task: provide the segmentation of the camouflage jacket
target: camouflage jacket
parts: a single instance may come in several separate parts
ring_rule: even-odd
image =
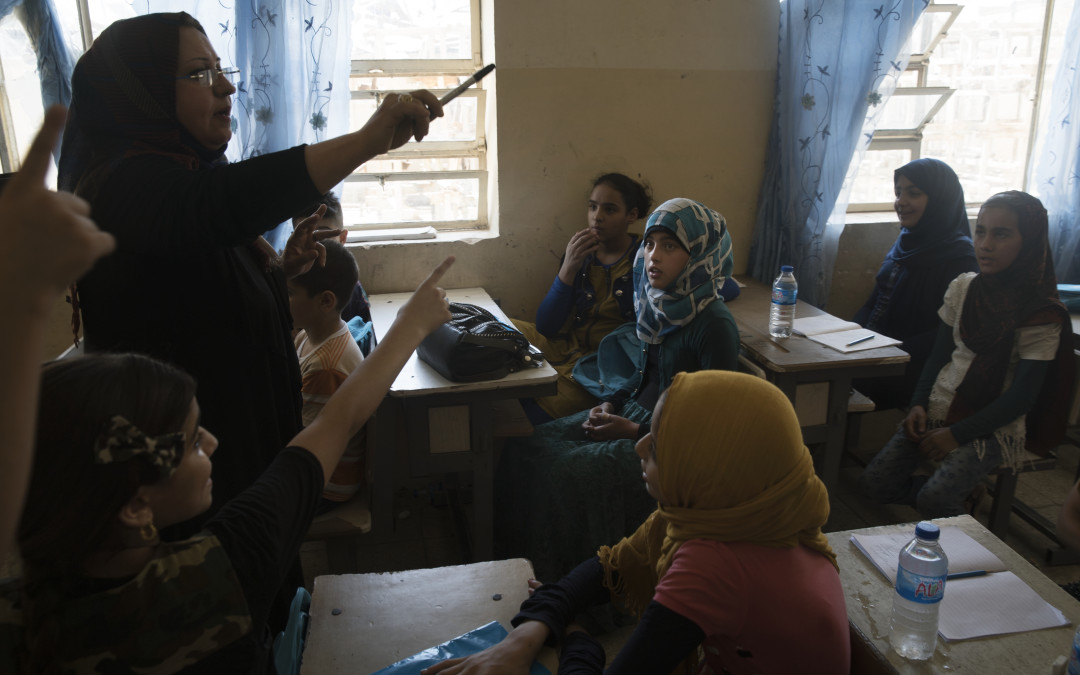
[[[174,672],[215,654],[252,631],[252,619],[240,584],[229,558],[216,536],[208,535],[160,546],[159,553],[138,575],[108,590],[68,599],[57,608],[62,638],[55,648],[56,661],[65,673],[149,673]],[[0,673],[16,673],[27,652],[23,637],[21,583],[17,579],[0,586]]]

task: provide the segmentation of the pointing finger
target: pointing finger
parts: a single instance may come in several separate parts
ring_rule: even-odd
[[[455,260],[455,256],[449,256],[432,271],[421,285],[422,286],[437,286],[439,282],[449,268],[451,267]]]
[[[47,172],[51,164],[51,154],[57,143],[67,118],[67,113],[65,107],[57,105],[51,107],[46,112],[42,127],[34,139],[20,170],[12,182],[24,187],[28,187],[32,185],[43,186]]]

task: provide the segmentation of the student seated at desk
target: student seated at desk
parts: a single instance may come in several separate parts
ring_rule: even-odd
[[[538,424],[572,414],[596,405],[598,399],[572,379],[572,371],[579,359],[596,351],[601,340],[622,324],[635,321],[633,265],[641,237],[627,230],[631,225],[649,214],[652,202],[648,187],[620,173],[608,173],[596,178],[588,199],[588,227],[575,233],[568,241],[559,271],[538,310],[535,324],[515,319],[513,323],[538,348],[559,374],[558,394],[525,403],[526,411],[533,423]],[[740,291],[734,279],[727,279],[720,291],[725,300],[733,299]]]
[[[25,575],[0,589],[0,673],[105,672],[270,673],[268,618],[272,601],[310,525],[323,490],[348,441],[367,420],[423,337],[450,317],[443,291],[436,285],[454,259],[448,258],[424,281],[398,315],[385,340],[340,387],[315,420],[295,437],[251,487],[221,507],[196,537],[178,542],[160,542],[157,530],[205,512],[211,504],[211,458],[219,448],[212,431],[202,427],[194,379],[168,364],[137,354],[92,355],[54,362],[43,368],[35,463],[18,539]]]
[[[652,430],[636,443],[639,475],[658,507],[633,534],[612,547],[606,546],[555,584],[529,583],[535,589],[512,622],[515,630],[499,644],[468,658],[442,662],[423,671],[423,675],[464,675],[474,673],[524,673],[545,644],[561,643],[559,674],[602,672],[605,661],[603,648],[571,621],[585,608],[613,600],[641,615],[635,630],[606,671],[609,675],[687,673],[839,674],[849,672],[850,648],[847,612],[835,558],[821,529],[829,514],[828,492],[816,475],[791,403],[776,387],[759,378],[740,373],[705,371],[678,374],[656,405]],[[704,662],[698,663],[699,646],[703,648]]]
[[[361,351],[341,316],[341,312],[357,283],[357,266],[354,258],[338,241],[323,241],[325,252],[325,265],[313,265],[311,270],[288,281],[289,304],[295,328],[299,329],[294,340],[301,371],[302,419],[305,427],[312,424],[330,397],[363,360]],[[326,486],[318,513],[323,513],[347,501],[357,493],[364,481],[365,431],[361,431],[352,438]]]
[[[698,202],[683,198],[666,201],[648,219],[644,243],[636,255],[634,265],[636,323],[625,324],[602,341],[599,352],[580,360],[573,376],[605,400],[596,408],[537,426],[532,436],[508,441],[497,468],[495,491],[495,549],[508,557],[521,556],[531,559],[538,574],[552,578],[564,573],[599,545],[627,535],[652,510],[653,504],[638,486],[638,463],[633,451],[634,440],[647,433],[651,410],[659,394],[678,372],[717,369],[735,370],[740,342],[735,321],[718,293],[731,271],[731,241],[722,215]]]
[[[926,363],[902,426],[866,468],[860,482],[867,496],[882,502],[914,505],[926,519],[963,514],[964,502],[985,476],[1002,465],[1019,469],[1026,450],[1044,454],[1059,443],[1064,433],[1073,376],[1071,341],[1061,338],[1072,324],[1059,299],[1047,235],[1047,213],[1039,200],[1023,192],[1011,191],[994,195],[983,204],[976,223],[975,246],[981,272],[962,274],[950,284],[939,314],[941,321],[934,348]],[[930,476],[912,474],[923,459],[939,463]]]
[[[903,378],[894,377],[856,380],[853,387],[871,398],[879,409],[903,407],[907,405],[934,341],[938,325],[937,313],[949,283],[962,273],[977,271],[963,191],[957,175],[946,163],[924,157],[894,170],[895,207],[900,222],[901,232],[886,256],[876,277],[873,292],[853,320],[862,326],[902,341],[901,348],[911,356]]]

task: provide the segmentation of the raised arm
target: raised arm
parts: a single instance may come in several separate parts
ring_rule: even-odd
[[[59,294],[115,246],[112,235],[100,232],[89,216],[89,205],[74,195],[49,191],[43,186],[51,155],[67,116],[64,109],[56,105],[47,111],[43,125],[28,153],[22,167],[0,195],[0,233],[4,239],[0,251],[0,315],[6,318],[6,328],[0,332],[0,430],[5,438],[0,450],[0,559],[10,552],[31,468],[44,335],[49,315]]]
[[[305,154],[309,175],[320,194],[328,191],[347,177],[360,165],[376,156],[397,148],[414,138],[419,142],[427,135],[430,120],[443,115],[442,106],[434,95],[424,89],[404,96],[389,95],[362,128],[357,131],[305,147]]]
[[[395,321],[376,349],[359,365],[330,398],[316,419],[293,439],[291,445],[305,448],[317,457],[328,481],[349,440],[365,423],[381,402],[395,378],[423,338],[434,329],[451,318],[444,292],[437,284],[454,260],[452,256],[442,262],[417,289],[412,297],[399,311]]]

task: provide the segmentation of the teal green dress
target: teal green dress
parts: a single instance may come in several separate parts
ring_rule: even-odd
[[[592,441],[585,438],[582,426],[590,411],[584,411],[537,426],[532,436],[508,441],[497,469],[495,537],[497,557],[526,557],[532,561],[538,580],[557,579],[594,554],[600,545],[613,544],[634,531],[657,506],[646,491],[633,440]],[[659,345],[658,364],[661,391],[668,386],[676,373],[712,369],[736,369],[739,344],[737,326],[723,301],[710,302],[690,323],[667,335]],[[645,369],[648,345],[637,339],[631,322],[606,337],[600,348],[605,384],[609,400],[625,399],[617,413],[637,423],[649,422],[653,413],[636,402]],[[575,378],[589,372],[598,373],[592,358],[575,368]]]

